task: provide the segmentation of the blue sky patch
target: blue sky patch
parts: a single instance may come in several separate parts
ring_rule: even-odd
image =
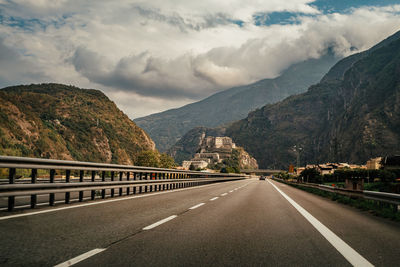
[[[6,25],[10,27],[20,28],[21,29],[34,32],[38,29],[45,30],[50,25],[55,27],[58,28],[65,24],[65,20],[68,16],[64,16],[58,20],[49,20],[49,21],[37,19],[37,18],[26,19],[17,17],[9,16],[4,16],[0,11],[0,24],[2,25]]]
[[[343,13],[352,8],[358,8],[364,6],[374,6],[379,7],[397,4],[399,4],[399,0],[354,0],[350,1],[342,0],[317,0],[311,3],[310,2],[310,6],[313,6],[317,8],[325,14],[333,13],[337,12],[338,13]]]
[[[339,13],[345,13],[349,12],[354,8],[359,8],[365,6],[373,6],[377,7],[388,6],[396,4],[400,4],[398,0],[355,0],[351,1],[341,0],[317,0],[309,4],[309,5],[319,10],[324,14]],[[259,26],[279,25],[296,24],[300,23],[300,17],[305,16],[314,16],[310,14],[298,13],[294,12],[280,11],[282,12],[257,13],[253,15],[253,21],[254,25]]]

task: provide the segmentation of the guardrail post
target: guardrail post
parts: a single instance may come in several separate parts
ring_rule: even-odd
[[[111,171],[111,181],[114,181],[114,171]],[[111,197],[114,197],[114,188],[112,188],[111,191]]]
[[[165,188],[165,183],[163,183],[162,185],[162,189],[164,192]],[[163,172],[163,178],[165,181],[166,176],[165,172],[164,174]]]
[[[66,192],[65,195],[65,204],[68,204],[70,201],[70,192]],[[70,181],[70,175],[71,171],[70,170],[66,170],[66,183],[69,183]]]
[[[123,173],[124,172],[119,172],[119,181],[122,181]],[[122,196],[122,190],[123,192],[122,188],[119,188],[119,196]]]
[[[127,187],[126,190],[126,195],[129,195],[130,193],[130,187]],[[127,174],[127,181],[130,181],[130,171],[128,171]]]
[[[80,170],[80,175],[79,182],[83,182],[84,175],[84,171],[82,170]],[[83,191],[79,191],[79,202],[82,202],[83,200],[83,193],[84,193]]]
[[[95,182],[95,179],[96,171],[92,171],[91,174],[91,181],[94,182]],[[91,190],[91,200],[94,200],[95,199],[95,195],[96,191],[95,190]]]
[[[15,183],[15,179],[16,169],[14,168],[9,168],[9,184],[13,184]],[[15,203],[15,196],[11,196],[9,197],[8,198],[8,211],[12,211],[14,209]]]
[[[31,172],[31,183],[34,184],[37,182],[37,169],[32,169]],[[35,195],[31,195],[31,207],[32,209],[36,207],[37,201],[37,196]]]
[[[103,199],[104,199],[106,194],[106,190],[104,189],[103,188],[101,192],[102,198]],[[105,180],[105,171],[102,171],[102,182],[106,181]]]
[[[142,180],[143,179],[142,174],[140,171],[139,176],[139,180]],[[140,184],[139,189],[139,193],[138,191],[139,194],[142,193],[142,187]]]
[[[50,206],[54,206],[55,202],[55,195],[54,193],[50,193],[49,196],[49,204]],[[55,170],[53,169],[51,169],[50,172],[50,183],[54,183],[55,174]]]
[[[147,193],[148,187],[149,186],[145,185],[145,191],[144,189],[145,193]],[[148,175],[146,172],[144,178],[146,180],[148,180]]]

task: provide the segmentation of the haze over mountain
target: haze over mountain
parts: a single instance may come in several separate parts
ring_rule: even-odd
[[[126,164],[134,164],[137,157],[144,150],[155,150],[155,144],[144,131],[133,122],[111,101],[99,90],[80,89],[76,87],[57,84],[37,84],[39,85],[17,86],[0,89],[0,155],[9,155],[59,159]]]
[[[317,83],[329,69],[338,60],[333,54],[329,49],[326,54],[320,58],[316,59],[311,59],[292,65],[278,77],[273,79],[266,79],[244,86],[231,88],[213,95],[203,100],[178,108],[133,120],[148,133],[155,142],[157,147],[161,151],[165,151],[172,147],[186,132],[195,127],[201,126],[208,127],[214,127],[244,118],[251,111],[268,103],[275,103],[291,95],[303,92],[312,84]]]
[[[319,84],[313,85],[303,94],[292,96],[278,103],[265,106],[253,112],[246,118],[234,123],[226,129],[226,134],[257,159],[261,168],[286,168],[291,163],[295,164],[298,152],[301,164],[332,161],[337,162],[346,162],[363,163],[371,157],[398,154],[400,150],[400,32],[397,33],[367,51],[343,59],[332,68]]]

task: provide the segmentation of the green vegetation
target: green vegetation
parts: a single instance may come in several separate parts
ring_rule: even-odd
[[[235,142],[256,158],[261,168],[286,168],[300,159],[300,165],[304,165],[308,162],[353,162],[358,164],[365,163],[368,159],[378,156],[396,154],[400,151],[400,112],[394,112],[400,110],[400,79],[400,46],[399,33],[396,37],[384,42],[373,49],[345,59],[336,64],[321,82],[310,87],[307,92],[289,97],[282,101],[275,104],[267,105],[250,113],[248,117],[232,124],[226,129],[226,135],[232,137]],[[301,152],[294,150],[294,146],[302,148]]]
[[[0,155],[22,156],[73,160],[97,162],[104,162],[126,164],[134,164],[140,152],[146,150],[154,150],[154,144],[144,131],[138,127],[111,101],[102,92],[95,90],[84,89],[58,84],[37,84],[39,85],[17,86],[0,89],[0,99],[1,103],[0,110]]]
[[[164,153],[161,154],[156,151],[153,151],[150,150],[146,151],[142,151],[138,156],[136,163],[137,166],[155,167],[162,168],[172,168],[176,167],[176,165],[172,157],[171,157]]]
[[[211,169],[219,171],[222,173],[240,173],[240,153],[241,153],[239,149],[232,149],[232,153],[230,157],[226,159],[225,158],[222,162],[207,166]]]

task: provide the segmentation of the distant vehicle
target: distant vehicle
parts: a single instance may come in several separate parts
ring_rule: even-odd
[[[260,176],[259,180],[265,180],[266,179],[265,176]]]

